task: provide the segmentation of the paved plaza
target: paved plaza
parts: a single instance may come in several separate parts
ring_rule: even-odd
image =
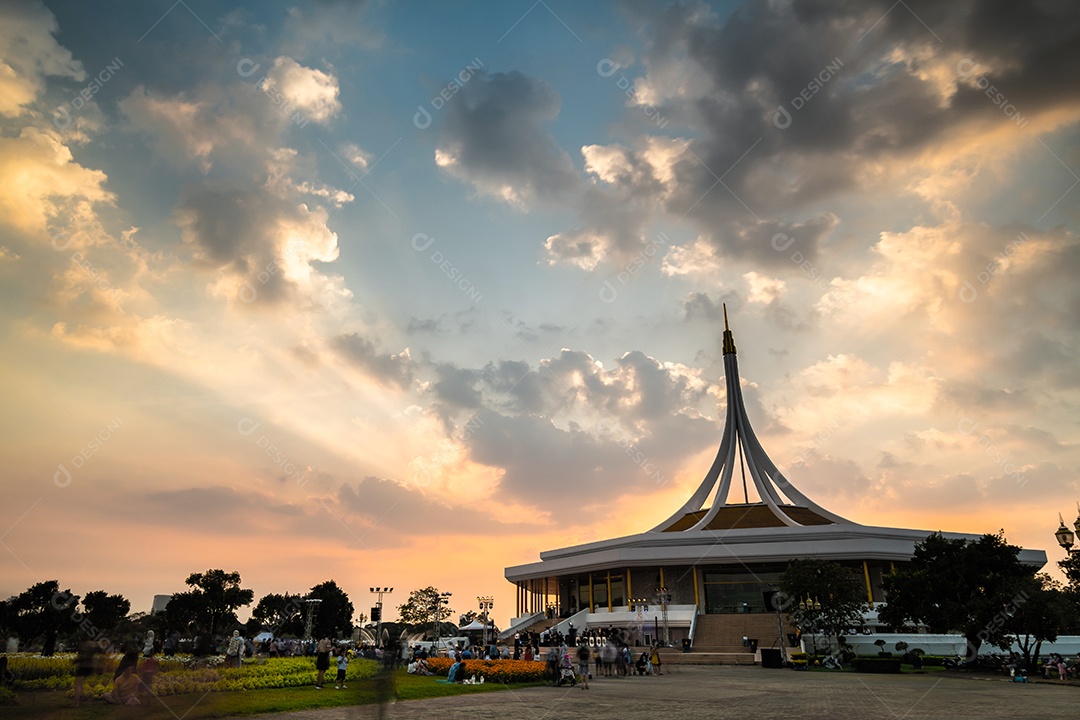
[[[384,708],[386,718],[408,720],[460,718],[533,720],[564,718],[595,720],[702,720],[722,717],[761,720],[798,718],[848,720],[874,718],[940,719],[944,720],[1005,718],[1016,720],[1077,717],[1080,687],[1048,684],[1014,684],[1005,680],[936,674],[912,675],[838,674],[725,666],[686,666],[658,677],[600,678],[592,681],[590,689],[539,687],[510,691],[397,703]],[[380,708],[371,706],[307,711],[260,717],[276,720],[331,720],[376,717]]]

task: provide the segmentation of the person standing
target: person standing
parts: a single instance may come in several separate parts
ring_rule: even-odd
[[[85,678],[99,672],[99,660],[101,649],[98,643],[85,638],[78,646],[78,651],[75,661],[74,688],[74,705],[79,708],[83,693]]]
[[[346,672],[349,661],[348,656],[343,647],[339,651],[337,659],[337,675],[335,689],[342,689],[346,688],[345,682]]]
[[[659,643],[654,643],[651,648],[650,663],[652,667],[652,670],[655,675],[662,675],[662,662],[659,650]]]
[[[229,640],[226,652],[226,667],[235,668],[239,668],[241,664],[241,659],[243,655],[244,641],[240,636],[239,630],[234,630],[232,636]]]
[[[583,643],[576,648],[576,652],[579,675],[581,676],[583,684],[583,689],[589,689],[589,665],[590,653],[588,645]]]
[[[317,642],[316,649],[316,666],[317,674],[316,689],[323,689],[325,672],[329,669],[329,661],[332,644],[328,636],[326,636]]]

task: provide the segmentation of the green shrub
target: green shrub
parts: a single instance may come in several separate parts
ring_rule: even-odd
[[[867,658],[861,657],[853,660],[852,663],[853,669],[858,672],[877,673],[901,673],[901,660],[893,658]]]

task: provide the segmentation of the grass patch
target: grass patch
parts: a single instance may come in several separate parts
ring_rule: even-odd
[[[4,720],[174,720],[178,717],[191,720],[371,704],[379,701],[378,679],[368,678],[350,683],[348,689],[336,690],[330,682],[323,690],[316,690],[313,686],[221,692],[181,694],[151,699],[149,705],[124,707],[109,704],[99,700],[84,703],[80,708],[75,708],[70,697],[60,690],[18,693],[19,705],[3,707]],[[437,684],[434,677],[414,676],[400,670],[393,673],[395,696],[400,700],[414,700],[476,693],[531,686],[536,683],[467,685]]]

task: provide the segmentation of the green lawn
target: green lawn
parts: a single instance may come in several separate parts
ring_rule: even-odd
[[[151,706],[118,707],[101,701],[84,702],[82,707],[76,709],[63,691],[46,691],[19,693],[19,705],[0,707],[0,716],[14,720],[90,720],[118,718],[136,720],[192,720],[320,708],[370,704],[378,701],[376,679],[366,679],[350,684],[349,689],[335,690],[330,683],[323,690],[307,687],[179,695],[151,699]],[[481,685],[452,685],[435,683],[435,677],[417,677],[400,670],[394,673],[395,695],[400,701],[495,691],[511,688],[527,687],[531,684],[502,685],[491,682]]]

